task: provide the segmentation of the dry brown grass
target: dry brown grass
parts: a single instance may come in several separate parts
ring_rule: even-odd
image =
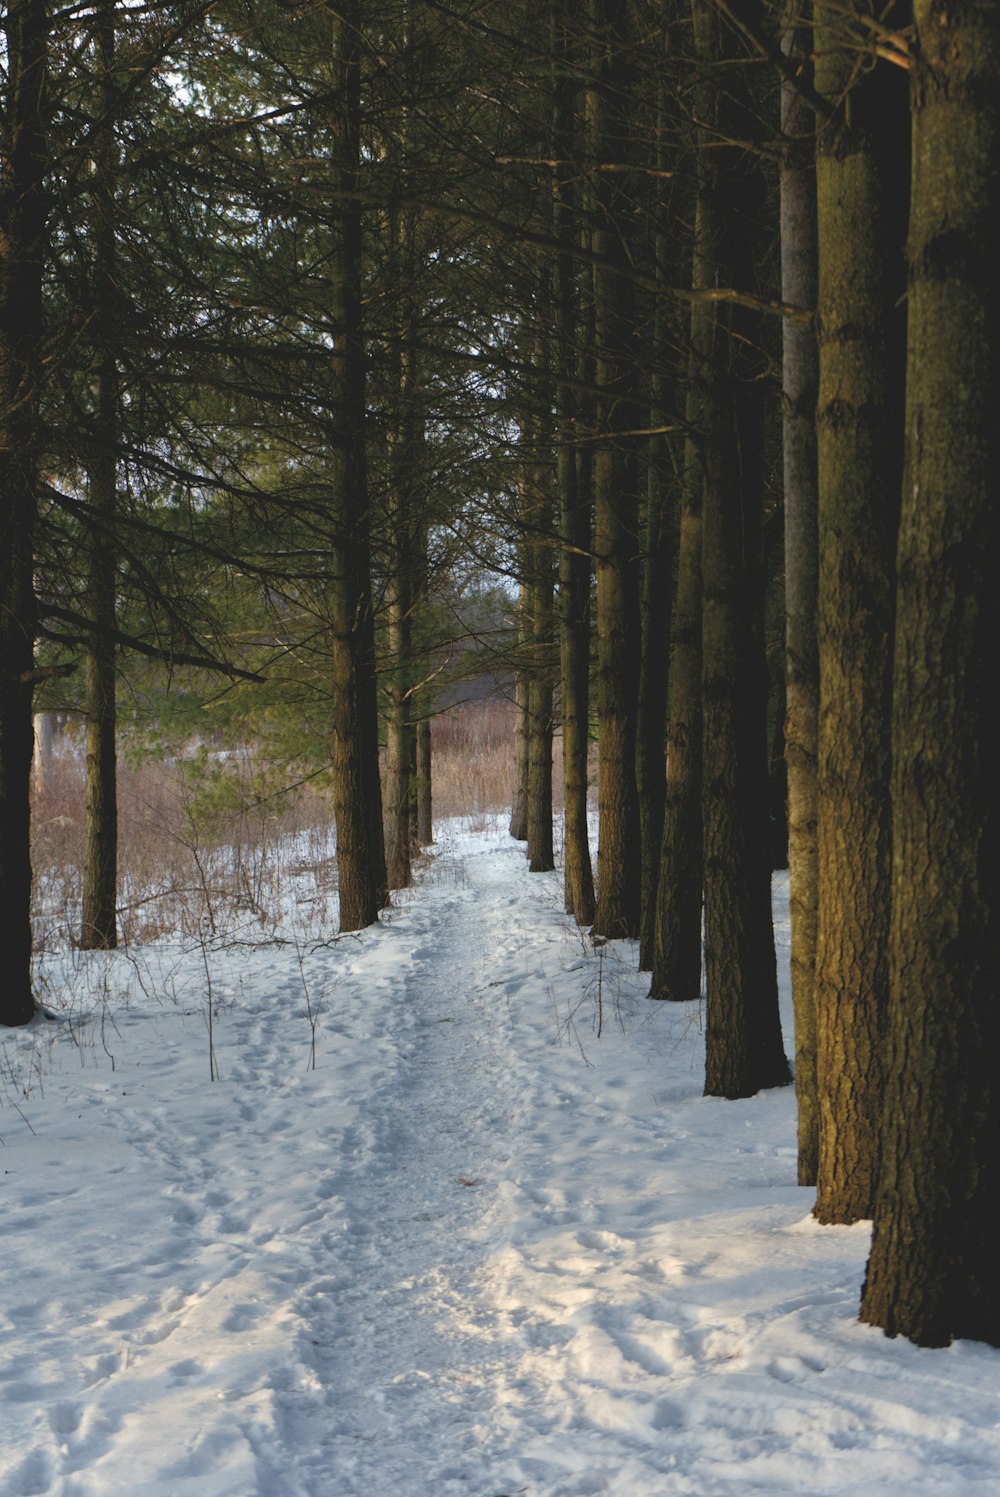
[[[126,944],[142,944],[168,933],[217,935],[251,919],[266,927],[276,923],[286,895],[287,875],[311,875],[317,899],[326,900],[335,889],[333,816],[327,792],[308,783],[286,794],[276,793],[271,776],[263,777],[250,752],[221,759],[171,760],[119,766],[119,931]],[[35,790],[32,811],[32,850],[36,889],[35,946],[40,952],[76,941],[81,912],[81,873],[85,838],[84,769],[81,754],[64,750],[55,757],[43,788]]]
[[[222,936],[253,923],[261,934],[274,929],[290,898],[318,919],[332,919],[331,898],[336,889],[335,843],[331,800],[322,780],[307,782],[286,793],[283,787],[297,778],[292,770],[275,771],[246,748],[230,755],[193,754],[185,758],[119,765],[119,930],[124,942],[137,946],[167,934]],[[514,781],[516,710],[511,702],[496,700],[455,707],[435,719],[432,726],[434,819],[466,818],[473,826],[510,809]],[[33,803],[33,855],[36,884],[36,951],[50,952],[76,942],[81,914],[81,869],[84,851],[84,765],[79,748],[63,742]],[[560,744],[555,742],[554,784],[561,786]]]
[[[511,806],[515,768],[516,707],[506,700],[493,700],[450,709],[433,720],[432,727],[432,758],[433,804],[435,820],[457,817],[478,818],[503,811]]]

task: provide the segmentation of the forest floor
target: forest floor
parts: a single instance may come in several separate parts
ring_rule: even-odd
[[[48,957],[46,993],[56,1015],[0,1040],[0,1494],[147,1497],[655,1497],[763,1494],[985,1494],[1000,1490],[1000,1353],[970,1342],[924,1352],[856,1322],[869,1229],[820,1228],[810,1219],[811,1193],[795,1186],[794,1100],[789,1088],[736,1104],[703,1098],[700,1008],[648,1004],[631,945],[591,948],[561,912],[561,875],[527,875],[523,851],[493,823],[472,831],[451,823],[412,889],[374,930],[331,941],[312,924],[304,885],[276,933],[253,921],[193,941],[167,937],[126,953]],[[776,889],[780,959],[787,965],[787,916]]]

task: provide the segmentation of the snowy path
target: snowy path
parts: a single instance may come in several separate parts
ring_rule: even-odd
[[[697,1010],[647,1003],[628,948],[590,951],[561,912],[560,876],[528,877],[521,848],[498,833],[455,833],[387,921],[354,939],[311,941],[292,907],[280,942],[183,949],[167,941],[135,955],[74,957],[66,1021],[0,1038],[0,1497],[693,1497],[890,1493],[964,1497],[1000,1490],[1000,1353],[970,1343],[928,1354],[856,1323],[868,1229],[819,1229],[809,1217],[810,1194],[794,1186],[794,1101],[787,1090],[733,1105],[701,1098],[702,1043]],[[209,1082],[206,1018],[210,992],[221,1081]],[[316,1069],[310,1067],[310,1009],[317,1025]]]

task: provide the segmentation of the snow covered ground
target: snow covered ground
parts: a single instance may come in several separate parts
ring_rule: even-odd
[[[552,1497],[810,1493],[992,1494],[1000,1490],[1000,1353],[972,1343],[925,1352],[856,1323],[868,1230],[819,1228],[810,1219],[811,1192],[796,1188],[793,1101],[789,1090],[734,1104],[701,1098],[703,1049],[698,1010],[646,1002],[627,947],[590,951],[562,912],[560,875],[528,876],[522,848],[493,828],[447,832],[415,888],[376,930],[323,944],[291,916],[278,942],[245,930],[202,945],[163,941],[131,954],[75,956],[65,1016],[0,1040],[3,1286],[0,1290],[0,1494],[162,1497]],[[207,1016],[211,1004],[219,1080],[210,1081]]]

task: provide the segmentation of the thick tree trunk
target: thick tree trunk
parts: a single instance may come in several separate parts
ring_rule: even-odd
[[[46,222],[43,179],[46,162],[46,74],[48,26],[45,0],[14,0],[5,11],[6,88],[0,125],[0,450],[0,905],[5,919],[4,980],[0,987],[0,1024],[13,1026],[29,1022],[35,1013],[31,981],[31,923],[30,784],[33,743],[34,644],[36,617],[33,575],[39,453],[38,417],[42,334],[42,276]]]
[[[1000,931],[1000,821],[995,661],[1000,625],[997,579],[1000,446],[995,394],[1000,386],[1000,301],[994,263],[1000,202],[1000,11],[991,0],[916,0],[917,56],[912,96],[914,194],[910,222],[909,346],[905,427],[907,451],[899,545],[893,716],[893,893],[883,1152],[861,1319],[924,1345],[941,1346],[958,1336],[1000,1344],[1000,1281],[996,1269],[996,1203],[1000,1193],[1000,1090],[998,1086]]]
[[[591,99],[597,161],[612,164],[615,170],[597,171],[594,188],[593,245],[599,268],[595,271],[596,377],[601,435],[594,461],[599,740],[599,856],[595,933],[611,938],[639,936],[641,862],[636,771],[636,726],[639,676],[638,657],[638,472],[636,431],[640,428],[634,294],[627,223],[632,212],[631,179],[628,170],[633,77],[629,57],[628,11],[614,0],[592,0],[597,67]]]
[[[762,426],[756,374],[747,353],[759,346],[759,330],[744,310],[719,306],[705,381],[705,480],[702,552],[702,673],[704,718],[703,803],[706,994],[706,1094],[734,1098],[787,1082],[791,1077],[782,1047],[770,897],[770,863],[767,827],[766,675],[763,650],[761,537]],[[731,95],[719,100],[711,81],[705,88],[707,111],[699,163],[706,252],[714,257],[716,272],[710,283],[752,291],[752,246],[748,241],[757,196],[742,151],[718,149],[718,131],[726,140],[746,137]],[[736,55],[713,5],[695,0],[693,13],[696,47],[708,65]]]
[[[817,5],[817,87],[826,97],[841,100],[835,116],[820,129],[816,161],[819,235],[818,331],[820,380],[818,403],[819,544],[818,913],[815,985],[819,1127],[816,1216],[823,1222],[849,1223],[871,1215],[874,1204],[882,1091],[881,1044],[888,975],[890,843],[889,782],[889,720],[893,616],[893,561],[899,486],[901,418],[894,381],[902,382],[892,308],[901,291],[891,272],[893,248],[904,232],[893,211],[894,180],[907,177],[906,161],[886,159],[900,128],[894,114],[906,110],[898,70],[882,63],[844,97],[854,71],[854,54],[836,43],[840,8]]]
[[[359,929],[374,923],[388,899],[379,777],[375,657],[365,439],[365,356],[361,285],[362,229],[358,182],[361,153],[360,128],[360,0],[349,0],[332,20],[340,108],[331,124],[340,213],[331,280],[331,321],[339,331],[332,360],[332,441],[329,462],[332,496],[331,575],[329,593],[332,647],[333,767],[341,930]]]
[[[86,841],[82,882],[82,915],[80,943],[82,949],[113,949],[117,944],[117,829],[116,650],[114,639],[116,594],[116,521],[118,502],[119,384],[115,342],[116,330],[115,304],[117,296],[114,130],[117,113],[114,0],[101,0],[96,37],[101,123],[95,140],[92,235],[95,249],[95,308],[93,325],[96,360],[97,399],[92,432],[93,451],[88,463],[90,522],[86,543],[86,611],[91,631],[84,653],[84,696],[86,716]]]
[[[818,585],[818,506],[815,414],[818,388],[818,355],[814,327],[802,327],[786,320],[783,326],[783,449],[786,635],[785,642],[785,760],[787,772],[788,842],[791,931],[791,976],[795,1023],[795,1074],[798,1109],[798,1178],[800,1185],[815,1185],[818,1162],[819,1118],[816,1082],[816,1020],[813,994],[818,893],[817,864],[817,748],[819,677],[816,628]],[[803,308],[815,308],[817,292],[817,245],[814,137],[816,119],[792,84],[782,86],[783,151],[780,174],[781,255],[782,301]],[[811,52],[811,30],[796,27],[797,5],[793,3],[786,15],[783,51],[800,64]]]

